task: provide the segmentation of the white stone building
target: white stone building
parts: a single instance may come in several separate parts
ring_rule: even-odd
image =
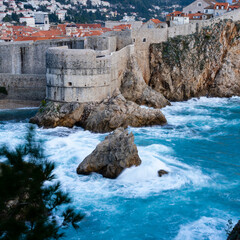
[[[214,5],[215,5],[216,1],[214,0],[197,0],[195,1],[189,5],[184,8],[183,9],[183,13],[189,14],[196,13],[204,13],[204,9],[209,6]]]
[[[26,25],[26,26],[33,27],[35,27],[35,18],[33,17],[21,17],[19,20],[20,23],[24,23],[25,21]]]
[[[44,12],[34,12],[35,22],[35,26],[41,29],[42,30],[49,30],[50,26],[49,21],[48,13]]]
[[[214,15],[215,17],[220,16],[227,12],[229,7],[229,3],[216,3],[214,6],[214,11],[215,9]]]

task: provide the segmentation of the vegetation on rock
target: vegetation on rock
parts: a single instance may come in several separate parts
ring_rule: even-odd
[[[173,101],[179,101],[186,100],[192,97],[197,97],[207,95],[222,97],[228,97],[240,94],[240,85],[238,81],[240,75],[238,62],[240,61],[239,54],[240,43],[239,38],[240,33],[238,26],[240,22],[233,22],[230,20],[223,20],[210,26],[202,28],[201,30],[193,34],[185,36],[179,36],[168,39],[168,41],[156,44],[151,44],[150,49],[150,67],[151,75],[149,85],[155,90],[163,94],[166,99]],[[226,74],[230,72],[231,74]]]

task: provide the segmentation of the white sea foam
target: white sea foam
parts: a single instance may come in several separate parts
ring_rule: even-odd
[[[104,203],[98,204],[102,199],[111,198],[116,196],[130,198],[142,197],[143,198],[154,195],[161,194],[165,191],[179,189],[187,187],[194,188],[200,188],[212,185],[212,177],[203,173],[200,168],[186,164],[183,159],[174,158],[174,145],[167,146],[163,143],[146,144],[147,146],[138,146],[139,153],[142,163],[140,166],[127,169],[115,180],[107,179],[98,174],[94,174],[87,176],[77,176],[76,169],[78,165],[87,155],[91,153],[99,142],[103,139],[105,135],[91,133],[78,128],[71,129],[59,127],[54,129],[37,129],[37,135],[45,140],[46,152],[50,160],[56,163],[57,167],[55,172],[62,184],[63,188],[69,191],[74,198],[75,205],[80,207],[92,204],[98,211],[107,210],[116,210],[114,205]],[[165,127],[131,128],[129,129],[135,133],[135,140],[137,142],[141,138],[145,140],[151,139],[169,141],[176,138],[204,138],[198,133],[202,130],[207,131],[211,130],[214,126],[223,124],[225,120],[220,117],[216,119],[207,114],[209,110],[199,108],[199,106],[211,106],[216,107],[223,103],[227,103],[228,99],[216,99],[200,98],[181,103],[175,103],[171,106],[164,108],[163,111],[167,118],[169,125]],[[21,142],[26,132],[26,124],[22,123],[9,123],[0,127],[0,144],[4,143],[8,143],[14,146]],[[160,168],[169,171],[169,174],[159,178],[157,172]],[[181,234],[194,226],[190,225],[184,227]],[[200,221],[200,226],[205,226],[204,222]],[[189,127],[188,128],[188,124],[193,124]]]
[[[183,240],[181,239],[190,240],[202,240],[206,239],[211,240],[225,240],[227,237],[225,230],[226,228],[227,230],[227,223],[226,219],[206,217],[202,217],[198,220],[193,222],[186,225],[182,225],[180,228],[179,232],[175,239],[176,240]]]
[[[93,134],[89,132],[78,129],[79,130],[65,137],[58,137],[50,135],[46,145],[49,158],[57,164],[56,173],[64,188],[73,193],[75,200],[81,202],[88,202],[97,201],[102,198],[109,198],[114,196],[118,196],[130,198],[141,197],[146,197],[152,194],[159,194],[163,191],[174,189],[178,189],[190,184],[195,186],[205,186],[209,180],[209,177],[204,175],[199,169],[195,169],[179,161],[170,155],[175,151],[170,147],[160,144],[155,144],[144,147],[138,147],[139,153],[142,163],[140,166],[127,169],[115,180],[107,179],[98,174],[93,174],[89,176],[77,176],[76,169],[79,163],[89,154],[93,151],[96,146],[104,136],[100,134]],[[41,130],[43,135],[55,131],[59,134],[65,128],[61,128],[53,130]],[[157,172],[161,169],[169,171],[169,174],[159,178]],[[104,206],[108,208],[109,206]]]

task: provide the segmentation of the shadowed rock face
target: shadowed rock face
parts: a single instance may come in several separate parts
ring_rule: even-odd
[[[158,108],[162,108],[168,105],[171,105],[169,101],[160,93],[154,90],[146,84],[144,80],[140,69],[135,58],[133,57],[132,56],[128,64],[128,67],[122,80],[121,86],[120,90],[122,94],[127,100],[132,101],[140,105],[145,105],[151,107]]]
[[[78,103],[55,103],[51,102],[44,107],[40,108],[40,109],[36,116],[30,119],[30,122],[45,127],[54,127],[59,126],[72,127],[76,125],[80,126],[87,130],[101,133],[110,132],[120,127],[127,128],[128,126],[137,127],[157,125],[162,125],[167,122],[165,117],[159,109],[152,109],[142,108],[134,102],[128,101],[118,92],[111,98],[109,98],[100,103],[86,103],[82,104]]]
[[[240,95],[240,72],[239,68],[240,60],[240,22],[233,22],[230,20],[225,20],[205,28],[198,33],[186,36],[179,36],[158,44],[152,44],[150,47],[150,68],[151,76],[149,84],[153,89],[163,94],[164,97],[171,101],[179,101],[186,100],[193,97],[206,96],[229,97],[235,95]]]
[[[128,131],[123,129],[124,128],[119,128],[112,133],[106,137],[104,141],[97,145],[96,149],[88,156],[81,162],[77,169],[77,173],[87,175],[93,172],[99,173],[105,177],[113,179],[118,177],[124,169],[134,166],[137,166],[141,164],[141,161],[139,157],[137,148],[134,142],[134,137],[132,133],[128,134]]]
[[[233,229],[229,235],[227,239],[228,240],[240,240],[240,219]]]

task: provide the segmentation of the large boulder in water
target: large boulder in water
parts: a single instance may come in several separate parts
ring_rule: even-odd
[[[229,235],[227,239],[228,240],[240,240],[240,219],[233,229]]]
[[[118,177],[124,169],[134,166],[137,166],[141,164],[141,161],[139,157],[137,148],[134,142],[134,137],[132,133],[129,134],[128,131],[121,128],[119,128],[106,137],[104,141],[97,145],[96,149],[81,162],[77,169],[77,173],[87,175],[93,172],[99,173],[105,177],[113,179]]]

